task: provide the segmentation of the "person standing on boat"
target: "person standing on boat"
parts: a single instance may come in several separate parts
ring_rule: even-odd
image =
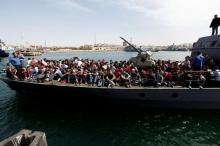
[[[197,52],[197,57],[196,55],[193,59],[193,63],[192,61],[193,64],[192,65],[194,70],[197,71],[201,71],[203,69],[204,57],[201,52]]]
[[[210,28],[212,28],[212,35],[218,35],[218,28],[220,25],[220,17],[219,19],[217,15],[214,15],[214,17],[210,25]]]
[[[18,78],[21,78],[22,66],[22,62],[23,58],[20,58],[17,53],[14,52],[8,56],[9,62],[10,64],[14,66],[17,71],[17,74]]]

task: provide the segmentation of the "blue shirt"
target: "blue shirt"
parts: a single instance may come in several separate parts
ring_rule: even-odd
[[[200,55],[198,55],[194,58],[193,62],[193,66],[196,68],[198,68],[198,67],[202,69],[203,64],[204,60],[204,56]]]
[[[9,55],[9,64],[10,62],[13,66],[14,65],[18,66],[22,64],[21,60],[20,59],[20,58],[12,56],[14,55]]]

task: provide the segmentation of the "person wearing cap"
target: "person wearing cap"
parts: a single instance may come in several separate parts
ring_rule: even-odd
[[[214,15],[214,19],[213,17],[212,21],[210,25],[210,28],[212,28],[212,35],[218,35],[218,28],[220,24],[220,17],[219,19],[217,15]]]
[[[115,85],[114,80],[115,80],[115,76],[111,70],[107,72],[106,76],[106,80],[108,84],[107,88],[108,87],[112,87],[112,89]]]

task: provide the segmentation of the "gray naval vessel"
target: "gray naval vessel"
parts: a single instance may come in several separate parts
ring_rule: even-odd
[[[123,102],[127,102],[149,108],[162,108],[195,109],[220,109],[220,86],[205,87],[195,87],[179,86],[167,87],[163,86],[157,87],[145,87],[135,86],[131,88],[119,87],[110,88],[104,87],[79,86],[75,86],[71,84],[61,84],[57,82],[53,82],[41,83],[22,81],[12,80],[2,77],[1,80],[5,82],[10,88],[18,93],[22,94],[29,95],[28,98],[35,98],[31,96],[43,97],[45,98],[41,100],[49,99],[53,101],[56,95],[60,101],[62,100],[71,99],[70,102],[74,102],[79,99],[86,103],[91,101],[98,100],[108,101],[111,100]],[[218,61],[220,61],[220,36],[210,36],[201,38],[195,43],[192,49],[192,57],[199,51],[204,53],[208,53],[210,57],[214,57]],[[139,53],[136,59],[140,59],[143,53]],[[145,59],[147,60],[142,61],[149,61],[149,59]]]

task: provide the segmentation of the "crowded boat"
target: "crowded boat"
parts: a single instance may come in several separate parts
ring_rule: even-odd
[[[113,61],[85,59],[81,59],[77,57],[74,57],[70,59],[60,60],[50,60],[45,58],[40,60],[33,58],[25,59],[19,52],[15,52],[9,56],[9,62],[6,67],[6,75],[8,79],[30,82],[43,83],[55,81],[59,82],[61,84],[71,84],[75,86],[81,86],[108,87],[108,88],[121,87],[131,88],[134,86],[147,87],[145,86],[161,87],[172,87],[176,86],[191,87],[216,87],[220,85],[220,74],[219,67],[216,61],[207,54],[203,54],[199,51],[195,57],[186,56],[184,61],[154,60],[155,64],[150,67],[142,67],[134,65],[132,62],[126,61]]]

